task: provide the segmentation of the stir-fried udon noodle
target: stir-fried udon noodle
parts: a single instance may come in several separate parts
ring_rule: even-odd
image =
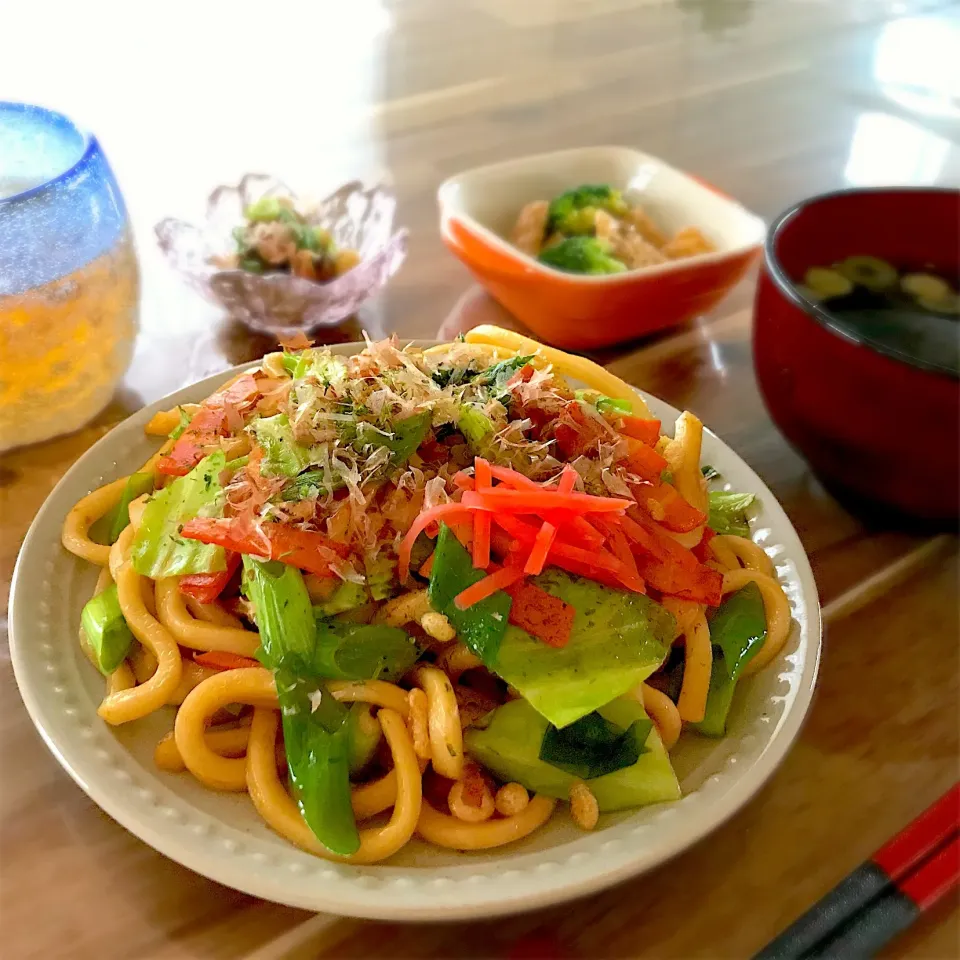
[[[664,433],[638,393],[602,368],[494,327],[481,327],[454,344],[422,350],[386,339],[346,359],[314,347],[268,355],[260,367],[237,375],[204,401],[154,415],[146,433],[167,439],[146,465],[84,497],[65,519],[63,545],[101,569],[95,593],[83,611],[79,643],[107,681],[99,715],[110,725],[128,724],[162,710],[172,729],[156,746],[155,763],[170,774],[191,775],[211,790],[245,792],[269,827],[306,851],[355,864],[388,859],[413,838],[462,851],[498,847],[532,834],[564,802],[577,826],[591,830],[603,812],[680,798],[669,752],[682,737],[723,736],[740,682],[778,657],[790,630],[790,612],[770,558],[748,537],[751,496],[720,489],[724,482],[701,459],[702,423],[686,412]]]

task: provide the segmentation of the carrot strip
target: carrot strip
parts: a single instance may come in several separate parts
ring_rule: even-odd
[[[471,519],[471,511],[461,504],[455,503],[437,505],[420,513],[416,518],[401,542],[398,551],[398,575],[401,583],[405,583],[409,575],[410,558],[413,546],[417,538],[428,526],[441,520],[456,516],[461,519]]]
[[[432,569],[435,557],[435,551],[433,551],[419,569],[418,573],[424,577],[429,577]]]
[[[526,364],[512,375],[505,385],[508,387],[512,387],[524,382],[528,382],[532,377],[535,371],[533,364]]]
[[[634,504],[629,500],[578,493],[564,494],[546,491],[508,490],[498,487],[481,493],[477,492],[465,492],[462,501],[463,505],[492,511],[505,510],[528,513],[543,510],[566,509],[579,513],[621,513]]]
[[[499,526],[515,539],[523,544],[532,545],[538,533],[538,529],[531,524],[515,516],[495,513],[492,517],[494,523]]]
[[[486,569],[490,562],[491,516],[483,511],[477,511],[474,516],[472,556],[473,566],[478,569]],[[489,462],[477,456],[475,463],[476,489],[478,493],[492,489],[492,476]]]
[[[507,467],[491,464],[491,471],[493,478],[498,480],[516,489],[538,490],[543,489],[540,485],[519,472]]]
[[[580,546],[599,548],[603,546],[606,538],[587,520],[582,516],[573,514],[569,511],[548,511],[543,513],[543,519],[550,522],[558,528],[558,539]]]
[[[518,567],[506,566],[468,587],[454,598],[454,603],[458,609],[463,610],[516,582],[524,577],[524,571]]]
[[[529,575],[537,575],[541,573],[546,563],[550,550],[553,545],[557,535],[557,527],[552,523],[545,521],[542,525],[534,541],[533,546],[524,566],[524,572]]]
[[[557,559],[576,562],[584,568],[617,575],[623,571],[623,564],[615,557],[607,553],[587,550],[563,543],[554,543],[550,553],[551,562]]]
[[[576,482],[579,476],[576,470],[570,465],[566,464],[563,468],[557,488],[557,492],[561,494],[568,494],[574,491]]]
[[[701,563],[692,551],[681,546],[651,520],[637,510],[634,517],[622,517],[621,527],[638,548],[635,554],[639,573],[649,585],[664,594],[716,606],[721,600],[722,576],[715,570]]]
[[[615,588],[622,589],[623,585],[614,572],[598,571],[595,566],[570,558],[562,558],[553,553],[550,558],[551,565],[570,573],[577,574]]]
[[[463,471],[458,471],[453,478],[454,485],[458,487],[459,489],[473,491],[475,488],[475,482],[474,478]]]
[[[227,670],[251,667],[259,667],[263,666],[258,660],[223,651],[194,652],[193,659],[199,665],[219,670]]]
[[[492,487],[493,483],[491,464],[485,459],[481,457],[475,457],[474,465],[476,484],[476,491],[482,492]]]

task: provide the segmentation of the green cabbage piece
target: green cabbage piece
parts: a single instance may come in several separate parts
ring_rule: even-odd
[[[180,529],[185,522],[196,517],[220,517],[223,509],[223,490],[219,477],[227,465],[223,451],[217,451],[204,459],[188,474],[175,480],[148,500],[131,551],[134,569],[141,575],[157,579],[172,576],[220,571],[226,569],[225,553],[223,548],[184,538],[180,534]]]
[[[708,526],[720,535],[732,535],[746,537],[751,533],[745,511],[756,501],[755,494],[713,491],[709,494],[709,511]]]
[[[296,442],[286,414],[278,414],[272,417],[255,420],[252,427],[257,443],[264,450],[260,468],[264,476],[273,477],[294,477],[314,462],[312,448],[305,447]]]
[[[486,446],[486,441],[494,434],[494,425],[491,419],[482,412],[479,407],[464,403],[460,408],[458,423],[458,428],[466,440],[473,453],[477,455],[482,455]]]
[[[667,610],[644,595],[618,590],[550,568],[531,582],[572,606],[576,612],[569,642],[564,648],[552,648],[516,626],[508,625],[491,669],[514,688],[555,727],[562,728],[626,693],[655,671],[666,658],[676,633],[676,621]]]

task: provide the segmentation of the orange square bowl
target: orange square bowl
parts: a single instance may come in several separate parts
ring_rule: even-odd
[[[489,293],[542,340],[564,348],[587,350],[626,341],[683,323],[715,306],[739,280],[761,249],[765,233],[764,222],[721,192],[649,155],[627,147],[608,146],[568,150],[525,157],[469,170],[445,181],[438,190],[441,234],[446,245],[468,268]],[[684,226],[697,226],[716,247],[715,252],[615,275],[587,276],[557,272],[517,249],[506,240],[524,203],[549,198],[584,183],[605,183],[622,190],[629,201],[639,202],[668,235]]]

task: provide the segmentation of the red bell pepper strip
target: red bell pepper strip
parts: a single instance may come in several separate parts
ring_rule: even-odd
[[[664,527],[674,532],[689,532],[707,523],[707,516],[688,503],[671,484],[656,482],[631,485],[631,490],[640,506]],[[649,504],[652,499],[654,505]]]
[[[639,574],[637,566],[627,538],[621,527],[614,523],[603,522],[603,526],[608,535],[611,551],[623,565],[627,579],[622,581],[627,586],[633,587],[638,581],[642,587],[642,579]],[[645,592],[641,589],[636,592]]]
[[[654,419],[647,419],[631,416],[621,416],[620,421],[620,434],[640,441],[652,447],[656,445],[660,437],[661,421]]]
[[[692,571],[684,570],[674,564],[657,562],[648,557],[642,556],[637,558],[638,569],[649,585],[664,594],[713,606],[718,606],[722,598],[722,575],[717,571],[698,562]]]
[[[552,647],[561,648],[567,645],[570,638],[576,611],[572,606],[548,593],[529,581],[523,581],[508,589],[513,601],[509,616],[509,622]]]
[[[554,429],[554,434],[558,448],[566,460],[572,460],[591,449],[595,449],[598,443],[610,438],[610,433],[605,430],[604,425],[584,413],[579,401],[574,400],[566,404]]]
[[[624,461],[628,469],[645,480],[659,483],[662,472],[668,465],[668,461],[651,447],[640,441],[626,436],[624,439],[628,447],[628,453]]]
[[[202,460],[208,448],[215,444],[219,438],[226,435],[228,422],[227,406],[235,408],[248,400],[257,393],[256,379],[251,375],[244,375],[225,388],[207,399],[175,442],[170,452],[157,462],[157,471],[163,474],[175,476],[184,476]]]
[[[692,548],[693,555],[702,563],[706,563],[712,559],[712,553],[709,549],[708,545],[711,539],[716,536],[715,531],[708,527],[704,527],[703,535],[699,543]]]
[[[669,548],[664,543],[666,538],[662,531],[649,529],[646,525],[642,525],[630,516],[626,516],[620,519],[620,525],[631,542],[634,550],[638,549],[661,561],[667,558]]]
[[[195,662],[202,666],[218,670],[227,670],[263,666],[260,662],[254,659],[224,651],[209,651],[201,653],[194,653],[193,658]]]
[[[716,571],[702,564],[692,552],[679,544],[653,522],[636,511],[633,517],[624,517],[619,525],[635,547],[634,553],[639,574],[652,587],[664,594],[716,606],[721,601],[722,576]]]
[[[203,458],[205,449],[209,447],[225,434],[226,415],[223,409],[205,408],[197,412],[167,455],[160,458],[157,464],[157,470],[164,475],[183,476],[190,472]]]
[[[265,523],[254,531],[236,521],[205,518],[196,518],[184,523],[181,532],[184,537],[218,545],[230,550],[264,559],[279,561],[322,577],[334,576],[332,565],[349,554],[349,548],[321,534],[278,523]]]
[[[532,365],[528,363],[514,373],[506,383],[506,386],[511,388],[523,382],[528,382],[535,373],[535,369]]]
[[[240,554],[232,551],[226,554],[226,570],[217,572],[182,576],[179,581],[179,589],[182,594],[192,597],[202,603],[211,603],[219,597],[240,565],[241,559]]]

